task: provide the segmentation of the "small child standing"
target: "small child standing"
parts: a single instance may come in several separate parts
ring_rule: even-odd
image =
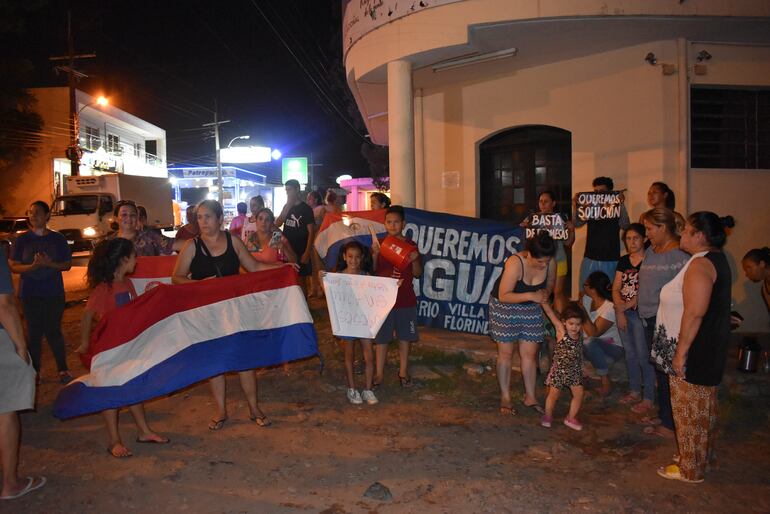
[[[361,404],[365,401],[369,405],[377,404],[378,400],[372,390],[373,372],[374,368],[372,348],[372,341],[368,339],[360,339],[365,365],[365,388],[360,394],[355,386],[354,375],[354,345],[358,338],[352,337],[340,337],[345,355],[345,365],[348,385],[347,396],[348,401],[353,404]],[[357,241],[350,241],[341,247],[335,272],[356,275],[372,275],[372,259],[369,249]]]
[[[545,413],[541,420],[541,425],[549,429],[552,424],[554,406],[560,395],[561,389],[569,387],[572,395],[569,412],[563,423],[568,427],[579,432],[584,426],[577,420],[577,415],[581,406],[584,393],[582,373],[582,325],[585,318],[585,313],[576,302],[569,302],[565,307],[560,320],[550,304],[543,304],[543,309],[556,329],[557,341],[554,353],[553,361],[545,382],[549,389],[545,404]]]
[[[90,354],[90,339],[94,321],[98,321],[108,313],[128,303],[138,296],[131,282],[126,276],[134,270],[136,263],[136,253],[132,242],[122,238],[113,238],[97,245],[88,264],[87,273],[88,286],[91,290],[81,321],[81,344],[76,351],[82,354]],[[109,441],[108,451],[114,458],[124,458],[132,456],[131,452],[122,442],[118,428],[118,409],[108,409],[102,412],[108,433]],[[145,443],[164,444],[169,443],[169,439],[154,432],[147,423],[142,403],[128,406],[138,428],[137,443]]]
[[[413,278],[419,278],[423,271],[422,261],[416,244],[402,234],[406,224],[404,208],[400,206],[392,206],[387,209],[385,217],[385,226],[388,236],[397,238],[416,248],[407,255],[409,262],[405,268],[400,270],[379,255],[380,243],[374,238],[372,248],[376,276],[395,278],[400,280],[395,304],[375,338],[376,358],[376,372],[374,388],[382,383],[388,344],[395,336],[399,342],[399,356],[400,364],[398,376],[401,387],[408,387],[412,385],[408,372],[408,361],[410,345],[418,340],[416,298],[413,285]]]

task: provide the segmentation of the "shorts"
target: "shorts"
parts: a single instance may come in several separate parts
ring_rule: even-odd
[[[562,241],[557,241],[557,251],[555,257],[557,265],[556,271],[557,277],[563,277],[567,276],[568,272],[568,264],[566,252]]]
[[[568,264],[566,259],[564,260],[557,260],[557,266],[556,271],[557,277],[566,277],[568,274]]]
[[[34,408],[36,373],[31,361],[26,364],[18,355],[14,344],[5,330],[0,327],[0,414]]]
[[[506,343],[512,343],[518,341],[523,341],[535,343],[541,343],[544,339],[544,318],[541,305],[533,302],[517,303],[503,303],[491,295],[488,310],[490,335],[495,342]]]
[[[387,344],[392,340],[395,332],[395,338],[401,341],[415,342],[418,341],[416,307],[405,307],[403,308],[393,308],[385,320],[374,340],[375,344]]]

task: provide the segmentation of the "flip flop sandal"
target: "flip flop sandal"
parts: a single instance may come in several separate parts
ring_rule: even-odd
[[[272,425],[272,423],[270,419],[265,415],[264,415],[260,417],[256,416],[251,416],[250,414],[249,419],[253,422],[255,422],[258,426],[263,427],[268,427]]]
[[[403,388],[411,387],[412,385],[412,381],[410,377],[403,377],[399,375],[398,374],[399,383],[400,381],[400,386]]]
[[[141,439],[137,436],[136,441],[136,442],[142,444],[168,444],[171,442],[169,438],[161,438],[161,440],[147,439]]]
[[[226,416],[225,418],[218,419],[212,418],[209,423],[207,428],[211,431],[217,431],[223,428],[224,423],[226,422],[228,418]]]
[[[519,413],[512,407],[499,406],[499,412],[501,415],[510,416],[515,416]]]
[[[671,480],[675,480],[693,484],[700,483],[704,481],[704,479],[698,479],[694,480],[688,479],[682,476],[680,470],[679,466],[676,464],[671,464],[664,467],[659,467],[657,470],[657,474],[662,477]]]
[[[537,413],[541,415],[545,415],[545,410],[541,405],[537,404],[527,405],[523,403],[521,404],[526,408],[536,412]]]
[[[2,496],[0,500],[11,500],[19,498],[31,492],[41,488],[46,484],[47,480],[45,476],[39,476],[40,481],[37,485],[33,485],[36,477],[27,477],[27,485],[20,491],[14,495]]]

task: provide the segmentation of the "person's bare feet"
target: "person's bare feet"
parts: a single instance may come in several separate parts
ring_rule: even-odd
[[[667,439],[673,439],[675,436],[675,432],[661,425],[655,426],[648,426],[644,428],[643,432],[647,435],[652,435]]]
[[[165,444],[169,443],[170,439],[166,437],[160,435],[154,432],[148,432],[139,435],[136,440],[138,443]]]
[[[110,453],[113,457],[118,458],[125,458],[130,457],[133,455],[131,451],[120,442],[118,442],[111,445],[108,449],[108,453]]]
[[[643,400],[631,407],[631,411],[637,414],[646,414],[652,410],[653,406],[653,402],[650,400]]]

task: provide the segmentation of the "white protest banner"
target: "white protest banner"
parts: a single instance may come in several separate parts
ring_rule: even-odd
[[[528,239],[534,236],[539,232],[544,231],[548,232],[554,240],[567,240],[569,235],[564,218],[561,214],[554,213],[552,214],[533,214],[528,218],[526,228],[526,238]]]
[[[618,219],[621,215],[621,202],[620,198],[621,192],[617,191],[610,192],[587,192],[577,193],[576,200],[577,205],[576,212],[577,217],[582,221],[612,219]]]
[[[324,273],[322,277],[333,334],[337,336],[370,339],[375,337],[395,303],[398,289],[398,280],[384,277],[335,273]]]

